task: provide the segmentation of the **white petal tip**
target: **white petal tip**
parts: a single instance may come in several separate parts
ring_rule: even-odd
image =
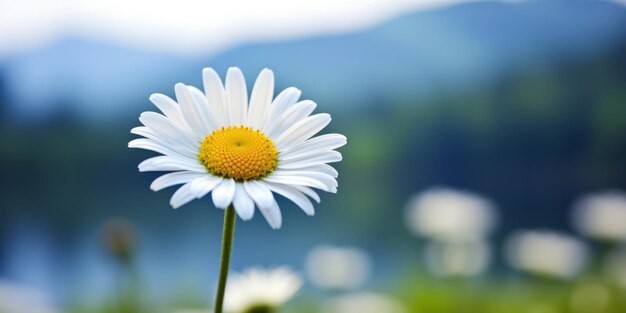
[[[217,72],[212,68],[210,67],[206,67],[202,69],[202,73],[205,74],[212,74]]]
[[[244,221],[249,221],[254,217],[252,216],[244,216],[238,215],[241,220]]]
[[[128,148],[137,148],[141,145],[141,141],[137,141],[141,139],[139,138],[137,139],[132,140],[127,144]]]
[[[277,230],[281,228],[282,224],[282,218],[280,217],[271,217],[265,216],[267,221],[269,225],[273,230]]]
[[[289,87],[284,90],[287,91],[298,93],[301,94],[301,90],[299,88],[295,87]]]
[[[216,202],[214,198],[213,200],[212,198],[214,206],[218,209],[225,210],[231,203]]]

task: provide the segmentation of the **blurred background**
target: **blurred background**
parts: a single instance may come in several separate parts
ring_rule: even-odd
[[[285,221],[281,230],[273,232],[260,215],[237,226],[232,270],[288,265],[306,278],[304,287],[281,311],[286,312],[429,312],[555,313],[560,312],[626,312],[626,171],[626,5],[618,0],[459,1],[445,0],[297,1],[94,1],[2,0],[0,10],[0,312],[168,312],[209,308],[217,275],[223,213],[204,198],[175,211],[167,204],[174,189],[154,193],[148,188],[156,173],[138,173],[137,164],[152,153],[126,148],[140,112],[156,109],[147,99],[155,91],[172,96],[177,81],[201,87],[201,68],[213,67],[223,76],[230,65],[242,67],[250,87],[262,67],[275,70],[277,90],[292,86],[302,89],[304,98],[318,102],[317,111],[334,115],[329,131],[348,136],[339,169],[339,193],[325,194],[312,219],[286,200],[280,203]]]

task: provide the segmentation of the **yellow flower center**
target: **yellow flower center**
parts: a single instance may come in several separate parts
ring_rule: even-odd
[[[269,138],[259,131],[246,126],[230,126],[216,130],[209,135],[205,137],[200,147],[199,159],[209,172],[214,175],[228,178],[232,178],[238,181],[257,180],[273,172],[277,165],[278,161],[278,152],[274,144]]]

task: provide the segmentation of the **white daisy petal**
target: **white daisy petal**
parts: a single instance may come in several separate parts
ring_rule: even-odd
[[[271,183],[267,182],[267,186],[268,186],[270,190],[290,200],[300,207],[307,215],[312,216],[315,214],[314,208],[311,202],[303,193],[296,189],[287,185]]]
[[[172,196],[170,201],[170,205],[175,209],[176,209],[189,202],[194,199],[195,199],[195,195],[191,190],[191,182],[189,182],[180,187]]]
[[[247,113],[248,99],[246,83],[243,74],[239,68],[231,67],[227,72],[225,88],[226,94],[226,102],[228,105],[229,125],[236,126],[243,125]]]
[[[321,113],[306,118],[294,124],[279,136],[275,143],[279,150],[284,150],[289,148],[294,145],[301,143],[305,141],[317,133],[329,124],[331,120],[330,114]]]
[[[137,148],[157,152],[166,155],[182,157],[189,157],[189,156],[174,150],[173,150],[166,145],[161,144],[149,139],[145,138],[138,138],[140,139],[135,139],[128,143],[128,148]]]
[[[332,166],[327,164],[319,164],[321,165],[317,165],[310,168],[313,169],[329,175],[334,178],[337,178],[339,175],[338,171]],[[308,168],[301,168],[304,169],[310,169]]]
[[[301,95],[301,91],[294,87],[289,87],[281,92],[274,100],[271,105],[268,113],[261,129],[264,133],[268,134],[267,130],[274,124],[275,124],[279,116],[289,107],[295,104],[298,100]]]
[[[271,104],[274,90],[274,76],[272,71],[266,68],[261,71],[255,83],[252,91],[247,115],[246,124],[256,129],[261,129],[263,125],[262,124],[265,120],[265,115],[267,114]]]
[[[282,223],[282,217],[277,203],[269,188],[264,184],[257,181],[245,181],[244,186],[246,191],[256,204],[259,209],[270,225],[274,229],[280,228]]]
[[[192,192],[195,194],[196,199],[199,199],[203,197],[208,193],[212,191],[215,187],[223,181],[223,178],[215,176],[209,174],[205,174],[202,178],[197,179],[192,182],[191,187]]]
[[[200,164],[189,159],[171,156],[157,156],[145,160],[138,165],[139,172],[156,171],[179,171],[184,170],[197,172],[202,173],[206,173],[206,169]]]
[[[303,281],[302,277],[297,273],[285,267],[272,269],[256,268],[248,269],[241,273],[234,273],[229,276],[224,299],[224,312],[249,312],[259,305],[266,305],[273,308],[277,308],[294,296],[295,293],[301,288]]]
[[[210,134],[214,130],[219,128],[214,112],[210,107],[206,97],[202,91],[195,87],[191,86],[187,86],[188,89],[192,97],[196,104],[200,120],[202,121],[205,127],[206,135]]]
[[[154,191],[158,191],[163,189],[169,187],[180,184],[184,184],[207,175],[207,174],[200,173],[188,171],[183,171],[179,172],[174,172],[162,175],[154,180],[150,186],[150,189]]]
[[[300,176],[315,179],[319,181],[324,183],[329,189],[331,189],[338,186],[336,179],[330,175],[316,170],[286,170],[278,169],[272,174],[279,177],[282,176]]]
[[[228,125],[228,113],[225,98],[226,98],[224,86],[218,74],[211,68],[203,68],[203,81],[206,97],[210,107],[214,112],[217,124],[216,129]]]
[[[139,135],[145,137],[145,139],[148,139],[155,143],[174,151],[186,157],[196,159],[197,157],[197,150],[194,150],[190,144],[182,144],[179,142],[173,141],[173,138],[169,138],[163,139],[158,136],[152,131],[148,128],[144,126],[139,126],[141,127],[136,127],[131,130],[131,133]]]
[[[145,112],[140,115],[139,120],[154,134],[165,141],[179,144],[180,145],[184,145],[193,150],[197,151],[200,143],[197,139],[190,136],[191,133],[179,128],[171,121],[162,115],[154,112]]]
[[[169,97],[163,94],[155,93],[150,96],[149,99],[162,113],[176,124],[182,128],[188,129],[188,126],[181,113],[179,104]]]
[[[299,144],[293,146],[289,149],[281,152],[281,159],[285,160],[303,157],[307,157],[321,151],[323,152],[335,149],[343,146],[347,143],[347,139],[345,136],[338,134],[326,134],[311,138]]]
[[[285,172],[290,172],[294,170],[299,171],[308,171],[321,173],[330,176],[334,178],[338,178],[338,171],[334,168],[331,166],[327,164],[318,164],[316,165],[298,168],[297,169],[282,171]]]
[[[331,192],[333,188],[318,180],[310,177],[289,175],[281,174],[283,175],[277,175],[273,173],[263,179],[264,181],[281,184],[294,185],[299,185],[316,188],[324,191]]]
[[[317,105],[313,101],[307,100],[299,102],[288,108],[283,112],[273,126],[268,129],[267,133],[270,138],[275,139],[277,138],[289,128],[299,121],[303,120],[313,112]]]
[[[314,200],[318,203],[322,202],[321,201],[321,199],[317,193],[312,189],[308,187],[299,185],[293,185],[292,187],[298,190],[304,194],[308,196]]]
[[[275,104],[274,108],[276,113],[281,113],[285,109],[299,101],[302,91],[297,88],[293,87],[289,87],[284,90],[277,96],[273,102]],[[274,116],[277,117],[278,115]]]
[[[253,218],[254,212],[254,203],[252,199],[245,190],[243,183],[236,183],[236,189],[235,196],[233,202],[234,207],[237,213],[242,220],[249,220]]]
[[[274,201],[270,207],[265,208],[261,208],[259,209],[266,220],[272,229],[276,230],[281,228],[282,224],[282,217],[280,209],[276,201],[274,199]]]
[[[271,192],[264,184],[257,181],[246,181],[243,183],[245,189],[248,194],[254,201],[259,207],[267,207],[271,206],[273,201],[275,200]]]
[[[329,163],[338,162],[342,160],[342,155],[338,152],[333,150],[331,151],[325,152],[318,155],[311,156],[310,158],[302,158],[287,160],[283,160],[281,159],[278,165],[278,168],[285,169],[296,169],[304,167],[312,166],[325,163]]]
[[[202,112],[186,85],[178,82],[175,86],[176,97],[181,109],[182,114],[197,140],[201,140],[211,131],[201,117]]]
[[[236,187],[235,181],[232,179],[224,179],[212,192],[212,199],[214,204],[217,208],[224,209],[228,207],[232,202],[235,195],[235,191]]]

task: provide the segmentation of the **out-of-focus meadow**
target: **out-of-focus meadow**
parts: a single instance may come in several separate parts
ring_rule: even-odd
[[[281,230],[273,231],[258,213],[251,222],[238,222],[232,262],[234,272],[253,267],[289,266],[304,277],[304,286],[279,312],[395,313],[400,312],[586,313],[626,312],[626,93],[626,7],[613,1],[547,1],[471,2],[404,12],[369,26],[350,32],[244,42],[218,52],[184,54],[114,43],[95,36],[64,36],[30,48],[0,55],[0,171],[3,183],[0,193],[0,313],[77,312],[208,312],[217,275],[223,213],[205,198],[173,211],[168,204],[172,189],[154,193],[147,187],[158,174],[137,172],[137,163],[153,154],[126,148],[140,111],[157,110],[148,100],[150,93],[161,92],[171,96],[176,81],[201,87],[201,67],[213,67],[223,76],[229,66],[241,66],[250,87],[261,68],[268,67],[275,71],[277,90],[294,85],[303,91],[303,98],[318,102],[317,111],[333,114],[329,132],[339,132],[349,137],[339,169],[339,193],[323,195],[314,217],[308,217],[288,201],[280,201],[284,222]]]

